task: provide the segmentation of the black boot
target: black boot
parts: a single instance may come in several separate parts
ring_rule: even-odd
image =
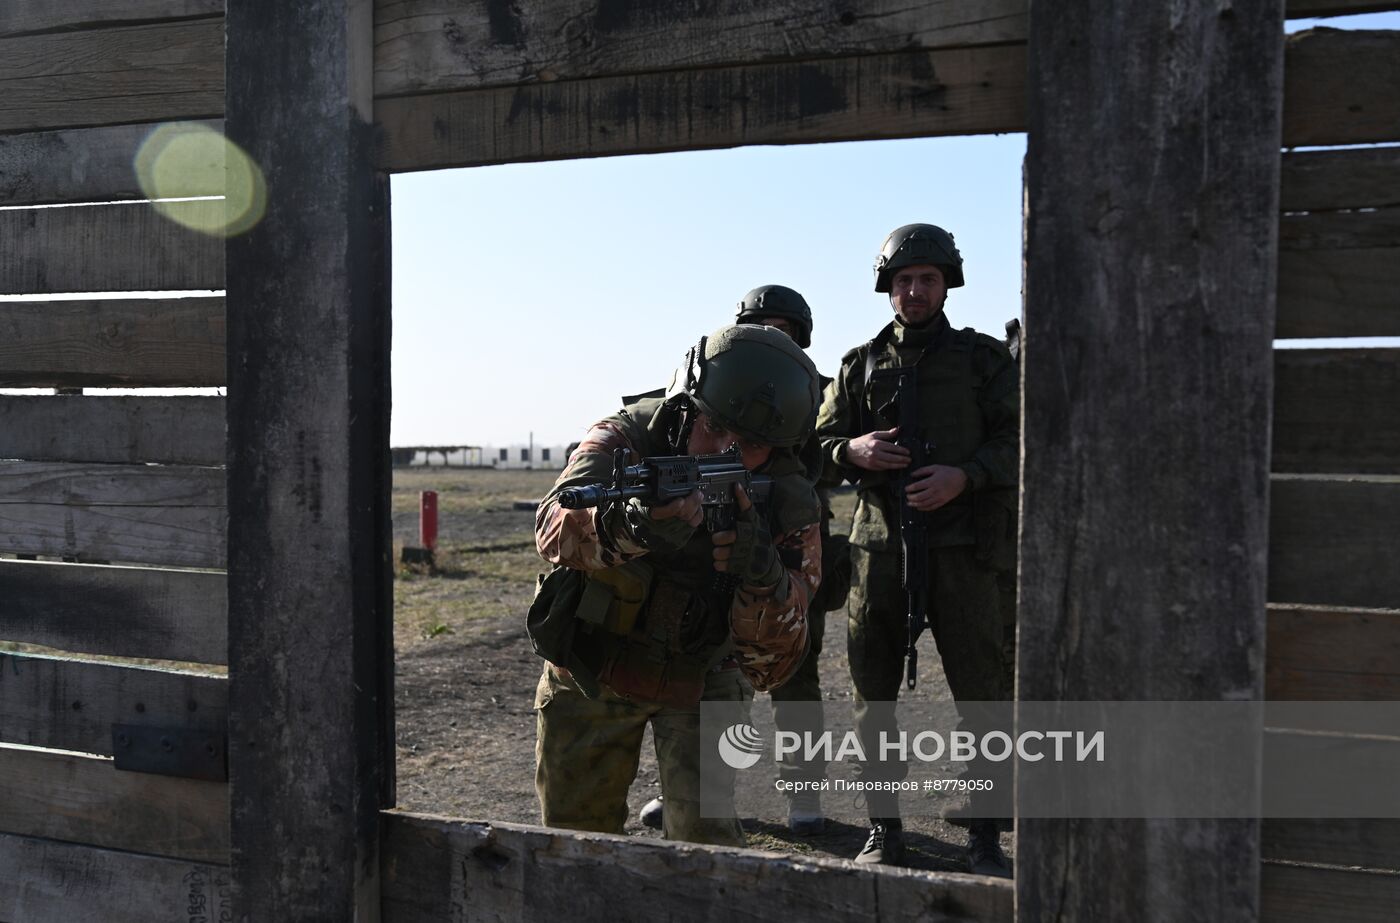
[[[865,845],[854,861],[859,864],[903,865],[904,843],[902,829],[902,821],[898,818],[872,818],[872,829]]]
[[[1010,862],[999,844],[1000,835],[995,821],[973,821],[969,827],[967,851],[967,860],[968,870],[974,874],[1005,878],[1011,877]]]

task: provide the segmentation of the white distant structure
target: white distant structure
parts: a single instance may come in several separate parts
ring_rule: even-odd
[[[566,445],[542,445],[513,444],[506,446],[483,446],[484,466],[508,469],[558,470],[565,466],[567,459]]]
[[[567,462],[567,446],[523,443],[515,443],[503,446],[493,445],[469,446],[412,446],[393,449],[395,466],[422,467],[433,466],[487,468],[515,470],[561,470]]]

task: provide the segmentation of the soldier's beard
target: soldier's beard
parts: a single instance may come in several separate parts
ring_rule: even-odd
[[[916,323],[911,323],[900,313],[898,305],[891,300],[897,317],[904,326],[913,329],[922,329],[934,323],[942,314],[946,303],[947,295],[945,294],[938,304],[932,309],[926,318]],[[909,305],[909,307],[924,307],[928,303],[917,303]]]

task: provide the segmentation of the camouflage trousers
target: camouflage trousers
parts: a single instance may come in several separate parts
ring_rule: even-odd
[[[651,724],[665,805],[663,833],[667,839],[743,847],[745,840],[737,818],[701,818],[699,709],[681,709],[625,699],[604,688],[599,699],[587,698],[572,681],[547,664],[537,687],[536,789],[545,826],[622,834],[628,814],[627,795],[637,773],[645,728]],[[703,698],[708,701],[751,702],[754,691],[737,668],[708,673]]]
[[[824,716],[820,704],[822,700],[818,663],[822,647],[825,624],[825,613],[820,610],[809,610],[807,617],[809,629],[809,650],[795,673],[782,685],[771,691],[774,723],[776,730],[811,735],[813,740],[818,739],[825,730]],[[825,777],[825,763],[820,761],[793,760],[792,755],[785,755],[779,762],[779,778],[789,781],[818,781]]]
[[[929,554],[928,621],[954,701],[999,701],[1007,698],[1003,652],[1003,621],[1000,609],[1000,592],[996,572],[977,562],[973,545],[931,549]],[[899,553],[851,548],[853,572],[847,640],[850,671],[854,689],[856,729],[866,753],[876,753],[882,731],[892,737],[898,733],[894,704],[903,685],[907,632],[907,598],[901,586]],[[862,777],[896,782],[906,777],[908,765],[894,760],[860,766]],[[898,795],[883,792],[867,798],[871,818],[898,816]],[[983,777],[998,775],[996,766],[969,766],[969,773]],[[1011,780],[997,781],[998,789]]]

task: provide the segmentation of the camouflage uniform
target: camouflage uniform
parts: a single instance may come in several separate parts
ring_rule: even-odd
[[[592,427],[537,512],[536,545],[546,561],[582,572],[596,572],[645,557],[655,576],[646,610],[625,644],[650,645],[668,613],[657,611],[662,586],[689,599],[671,637],[686,637],[689,653],[705,664],[701,697],[707,701],[749,701],[754,691],[775,688],[791,676],[807,653],[807,604],[820,582],[820,545],[817,501],[800,462],[791,451],[776,449],[759,472],[774,478],[767,516],[787,574],[785,589],[770,596],[753,595],[742,586],[722,601],[709,589],[713,577],[712,540],[702,527],[679,552],[648,552],[598,510],[563,510],[556,498],[563,488],[609,480],[614,448],[627,447],[638,457],[674,454],[678,411],[657,398],[644,398]],[[536,696],[538,738],[536,787],[546,825],[621,833],[626,817],[626,794],[635,774],[645,724],[652,724],[666,805],[665,830],[667,838],[730,845],[744,844],[737,820],[703,820],[699,815],[697,767],[699,703],[672,704],[621,694],[606,677],[602,696],[591,700],[558,665],[548,664]]]
[[[822,651],[827,611],[844,607],[849,586],[850,564],[846,542],[832,540],[830,530],[832,517],[830,487],[840,483],[841,472],[826,463],[819,441],[815,435],[802,452],[821,507],[822,582],[807,611],[809,639],[808,653],[792,677],[771,692],[774,724],[777,730],[819,739],[825,730],[824,711],[795,703],[819,703],[823,701],[819,673],[819,658]],[[824,762],[801,759],[799,754],[789,754],[779,760],[779,777],[785,781],[800,782],[818,781],[825,776]],[[821,376],[823,390],[834,380]]]
[[[853,579],[849,605],[848,650],[856,703],[857,728],[871,753],[881,730],[895,731],[893,707],[871,703],[893,703],[902,684],[907,604],[900,580],[898,507],[888,472],[865,471],[846,461],[846,445],[852,438],[893,425],[876,412],[892,395],[871,393],[865,382],[866,356],[875,348],[875,368],[918,364],[918,403],[926,423],[923,437],[934,444],[929,463],[961,467],[968,477],[968,489],[948,504],[926,515],[929,529],[929,623],[955,700],[988,701],[1006,698],[1002,656],[1002,628],[995,558],[1008,552],[1010,516],[1016,501],[1019,399],[1015,366],[1003,343],[969,329],[954,331],[941,313],[925,328],[909,328],[895,318],[887,335],[846,353],[837,379],[827,388],[816,428],[826,457],[859,486],[851,534]],[[898,817],[898,796],[870,797],[871,818]],[[903,779],[907,765],[862,766],[867,774]]]

